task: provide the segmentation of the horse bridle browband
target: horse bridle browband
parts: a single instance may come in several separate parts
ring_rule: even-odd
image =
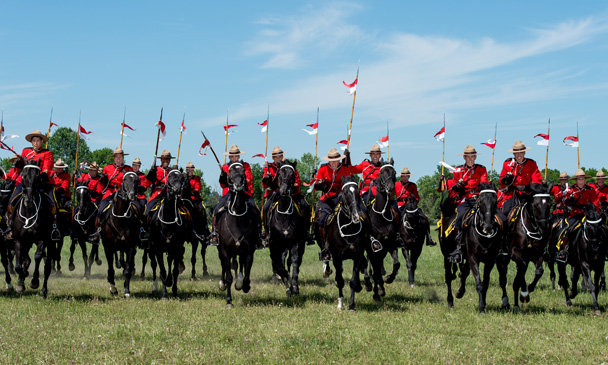
[[[40,170],[42,169],[39,166],[35,165],[26,165],[22,168],[24,169],[29,168],[34,168]]]

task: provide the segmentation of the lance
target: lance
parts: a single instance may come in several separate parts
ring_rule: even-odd
[[[157,136],[156,145],[155,151],[153,165],[151,166],[156,166],[157,155],[158,151],[159,142],[161,131],[161,126],[159,125]],[[159,121],[162,122],[163,109],[161,106],[161,110],[160,117]]]
[[[213,148],[210,143],[210,142],[207,138],[202,130],[201,131],[202,135],[204,136],[205,140],[209,141],[209,147],[211,150],[217,162],[220,169],[221,171],[222,169],[222,165],[221,165],[219,160]]]
[[[123,138],[124,134],[124,128],[126,117],[126,106],[124,109],[123,119],[121,127],[121,133],[120,148],[122,149]]]
[[[318,153],[317,155],[318,147],[318,134],[319,112],[319,106],[317,109],[317,122],[316,120],[317,131],[315,139],[315,148],[314,165],[313,172],[317,167],[317,159]],[[315,216],[314,211],[315,213],[315,197],[316,193],[313,187],[312,194],[311,215],[311,222],[314,220]],[[313,176],[312,175],[311,180],[315,180],[317,176]]]
[[[227,114],[225,130],[225,145],[224,160],[224,164],[226,164],[226,160],[227,144],[228,132],[229,114],[229,109],[227,109]]]
[[[547,142],[546,151],[546,162],[545,167],[544,178],[545,182],[547,180],[548,164],[549,142],[548,144]],[[550,139],[550,117],[548,120],[548,131],[547,135],[549,136]]]
[[[179,166],[179,159],[181,147],[181,143],[183,130],[183,127],[185,119],[185,109],[184,112],[182,122],[182,126],[180,126],[180,136],[179,140],[177,156],[176,161],[176,166]]]
[[[76,174],[78,165],[78,159],[79,145],[80,133],[81,115],[81,111],[79,111],[79,119],[77,133],[77,141],[76,150],[75,165],[74,169],[75,173],[73,174]],[[73,181],[72,187],[74,190],[76,181],[74,178]]]
[[[44,148],[48,149],[48,145],[49,141],[50,132],[52,124],[52,120],[53,108],[51,108],[51,111],[49,123],[47,134],[47,138],[46,147]]]
[[[490,178],[490,182],[492,182],[493,174],[493,169],[494,155],[496,143],[497,128],[497,124],[496,122],[495,127],[494,142],[494,146],[492,149],[492,153]]]
[[[354,112],[356,93],[356,87],[355,85],[355,90],[353,94],[353,102],[351,112],[350,124],[349,125],[347,143],[347,148],[350,149],[350,140],[351,136],[352,126]],[[358,66],[356,78],[357,83],[358,85],[359,64]]]
[[[266,124],[266,137],[265,148],[265,152],[264,157],[267,164],[267,154],[268,144],[269,126],[269,106],[268,104],[268,108]]]
[[[444,136],[442,140],[443,149],[442,152],[442,176],[444,176],[444,167],[443,162],[445,162],[445,114],[444,112],[443,119],[443,124]],[[448,187],[446,183],[444,179],[444,181],[442,184],[444,185],[442,190],[443,190]]]
[[[579,139],[579,134],[578,121],[577,123],[577,153],[578,169],[580,169],[580,152],[579,148],[580,144]]]
[[[4,110],[3,108],[1,112],[0,127],[0,138],[4,137],[3,120],[3,116]]]
[[[387,147],[387,163],[390,159],[390,146],[389,140],[390,142],[389,134],[389,130],[388,119],[387,121],[387,144],[388,142]]]

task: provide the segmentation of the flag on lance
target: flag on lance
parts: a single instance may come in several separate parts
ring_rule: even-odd
[[[437,141],[442,142],[444,140],[445,132],[445,127],[446,126],[442,127],[440,131],[435,134],[434,137]]]
[[[491,139],[490,139],[486,142],[480,144],[485,145],[492,149],[494,149],[496,144],[496,141]]]
[[[186,129],[186,125],[185,127],[184,122],[183,120],[180,127],[180,133],[185,133]]]
[[[233,125],[227,125],[223,126],[224,129],[226,134],[228,134],[228,135],[234,132],[238,132],[236,130],[230,131],[231,128],[239,126],[235,124]]]
[[[350,90],[348,91],[350,95],[354,94],[356,90],[356,88],[358,81],[358,76],[352,83],[348,84],[344,81],[343,80],[343,84]]]
[[[343,150],[345,150],[346,149],[348,144],[347,140],[341,140],[336,144],[340,144],[344,145],[339,148]]]
[[[210,143],[206,138],[205,140],[201,146],[199,150],[199,155],[201,156],[206,155],[208,149],[210,145]],[[203,151],[203,153],[200,152]]]
[[[161,133],[161,136],[159,140],[161,141],[165,138],[166,134],[166,130],[165,125],[162,121],[159,120],[155,125],[158,127]]]
[[[59,125],[53,122],[51,122],[50,125],[51,127],[55,126],[59,127]]]
[[[135,129],[123,122],[121,123],[123,127],[127,128],[133,131],[136,131],[136,129]]]
[[[576,148],[579,147],[579,140],[578,136],[568,136],[564,138],[563,143],[564,145],[569,146]],[[572,141],[570,142],[565,142],[567,141]]]
[[[263,158],[265,158],[264,154],[260,154],[262,153],[254,155],[253,154],[252,158],[258,157]]]
[[[318,133],[318,122],[316,123],[312,124],[308,124],[305,126],[313,128],[311,129],[313,130],[301,129],[306,132],[310,135],[314,135]]]
[[[268,119],[267,119],[261,123],[256,123],[261,126],[262,126],[261,133],[265,133],[267,131],[268,125]]]
[[[89,139],[85,136],[92,133],[93,132],[88,131],[81,125],[79,125],[79,129],[80,137],[87,140]]]
[[[17,135],[5,134],[4,124],[3,126],[2,124],[0,135],[0,140],[3,142],[5,142],[7,139],[18,138],[20,137]]]
[[[381,147],[388,147],[389,145],[389,135],[384,136],[386,137],[379,137],[378,141],[378,145]]]
[[[549,134],[544,134],[540,133],[536,135],[535,134],[534,138],[539,137],[541,137],[541,139],[537,141],[537,145],[548,146],[549,144]]]

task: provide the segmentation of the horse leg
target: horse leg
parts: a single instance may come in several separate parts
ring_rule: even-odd
[[[527,266],[520,254],[513,259],[516,265],[516,273],[515,277],[513,281],[514,303],[514,310],[519,310],[519,302],[521,298],[522,303],[526,303],[523,294],[528,294],[525,290],[525,275]],[[520,298],[520,289],[523,295]]]
[[[208,268],[206,262],[206,254],[207,244],[205,243],[201,243],[201,254],[203,265],[203,277],[208,277],[209,275]]]
[[[572,304],[571,300],[569,296],[568,289],[569,284],[568,281],[568,277],[566,273],[566,265],[567,264],[558,262],[557,265],[559,275],[559,279],[558,284],[563,288],[567,306],[572,306]]]
[[[121,268],[121,263],[119,259],[118,252],[115,252],[114,255],[114,259],[116,268],[119,269]]]
[[[292,294],[299,295],[299,272],[303,257],[305,249],[306,243],[302,241],[300,241],[293,247],[290,256],[291,260],[290,260],[292,268],[291,277],[291,286]]]
[[[247,293],[250,291],[251,287],[250,275],[254,257],[254,252],[249,252],[243,257],[245,258],[244,263],[244,277],[243,281],[242,288],[243,293]]]
[[[600,277],[599,288],[602,290],[606,291],[606,281],[604,269],[603,266],[604,266],[602,263],[602,269],[600,273]],[[9,262],[10,264],[10,261]]]
[[[179,265],[175,265],[173,271],[173,280],[172,293],[174,298],[178,298],[178,277],[180,273],[180,270]],[[183,243],[181,247],[177,247],[175,258],[177,262],[183,262],[184,255],[185,251],[185,246],[184,248]]]
[[[191,270],[191,275],[190,280],[195,282],[196,278],[196,272],[195,268],[196,264],[196,255],[198,248],[199,243],[198,240],[193,240],[193,242],[191,242],[192,251],[191,260],[192,269]]]
[[[156,270],[157,268],[157,263],[156,258],[150,249],[147,249],[145,255],[149,256],[151,268],[152,270],[152,282],[153,286],[152,291],[153,293],[158,291],[158,283]]]
[[[363,268],[364,280],[365,288],[368,292],[372,291],[372,284],[371,279],[373,272],[372,265],[370,260],[368,256],[367,259],[363,260],[360,266]]]
[[[96,264],[99,266],[101,266],[102,262],[100,258],[99,257],[99,246],[98,244],[94,244],[93,246],[92,253],[94,252],[94,256]]]
[[[231,261],[232,261],[230,257],[224,256],[220,253],[220,257],[222,269],[222,279],[219,285],[221,290],[227,290],[226,299],[226,305],[228,308],[232,308],[232,302],[231,287],[233,279],[231,265]]]
[[[38,243],[37,246],[34,258],[35,260],[35,264],[34,271],[30,285],[30,288],[35,289],[39,287],[40,264],[44,255],[44,243]],[[52,269],[53,263],[52,256],[48,254],[53,253],[53,250],[47,250],[47,256],[45,262],[45,271],[46,269],[46,262],[50,262]],[[55,245],[52,242],[51,245]]]
[[[47,253],[46,251],[47,258],[44,265],[44,275],[43,284],[41,292],[42,297],[46,299],[48,294],[48,279],[51,273],[52,266],[52,262],[49,258],[55,254],[54,249],[55,251],[55,245],[51,243],[52,244],[46,245]],[[44,251],[45,241],[39,241],[38,245],[40,252]]]
[[[91,255],[88,254],[86,241],[83,237],[82,239],[78,239],[78,242],[80,246],[82,253],[83,257],[83,261],[85,269],[83,279],[90,279],[91,273],[91,269],[93,261],[93,248],[91,251]]]
[[[11,278],[9,271],[9,268],[8,251],[5,245],[1,248],[0,259],[5,271],[5,277],[6,287],[8,290],[12,289]]]
[[[8,266],[8,270],[11,275],[16,275],[16,273],[13,261],[15,257],[13,256],[15,256],[13,251],[7,247]]]
[[[108,266],[107,275],[107,280],[110,285],[110,293],[114,296],[118,294],[117,289],[115,285],[115,273],[113,260],[114,254],[109,247],[109,245],[114,243],[109,243],[106,245],[104,241],[104,249],[107,262]]]
[[[552,289],[555,290],[556,275],[554,265],[555,264],[553,259],[551,258],[546,262],[550,272],[550,278],[552,286]]]
[[[362,290],[359,274],[360,276],[359,268],[363,261],[363,255],[357,255],[353,260],[353,269],[351,278],[349,282],[350,292],[349,311],[354,312],[355,310],[355,297],[356,293]],[[382,280],[382,276],[380,273],[380,280]]]
[[[148,259],[148,257],[150,254],[149,248],[145,248],[147,249],[144,249],[142,257],[142,268],[140,276],[140,279],[143,280],[145,279],[145,267],[147,263]]]
[[[384,257],[387,251],[377,253],[377,256],[374,260],[373,278],[374,282],[374,300],[380,301],[381,297],[385,296],[384,281],[382,276],[382,272],[384,260]]]
[[[454,298],[452,292],[452,281],[454,277],[452,271],[452,264],[445,256],[444,258],[444,273],[445,281],[447,289],[447,301],[449,309],[454,307]],[[404,252],[406,252],[405,249]]]
[[[485,311],[485,303],[483,291],[483,283],[479,271],[479,264],[475,256],[469,256],[468,259],[470,267],[470,270],[474,278],[475,282],[475,287],[478,294],[479,303],[478,304],[478,309],[480,313]],[[488,267],[487,263],[485,266]]]
[[[595,314],[600,314],[599,309],[599,307],[597,303],[597,298],[599,294],[600,288],[600,280],[603,273],[604,266],[604,262],[600,261],[595,268],[594,273],[594,292],[592,292],[592,295],[594,300],[594,304]]]
[[[135,257],[136,251],[136,247],[137,246],[133,245],[127,248],[126,254],[126,258],[124,272],[123,271],[124,277],[124,296],[127,300],[131,296],[130,291],[130,282],[131,278],[134,273]]]
[[[344,307],[344,302],[343,289],[344,285],[343,270],[343,266],[342,259],[336,256],[332,259],[334,267],[336,271],[335,275],[335,279],[336,285],[338,289],[338,304],[337,308],[343,311]]]
[[[529,286],[528,284],[528,289],[530,293],[534,291],[537,284],[544,272],[543,265],[543,260],[542,255],[537,261],[535,265],[536,269],[535,270],[535,276],[532,282]]]
[[[168,287],[172,287],[174,283],[173,280],[172,271],[172,267],[175,266],[179,266],[177,260],[176,262],[175,258],[169,250],[167,252],[167,267],[166,286]]]
[[[460,299],[461,298],[463,297],[466,292],[466,280],[470,272],[470,265],[467,263],[462,263],[457,265],[460,269],[460,286],[456,294],[456,298]]]
[[[167,273],[164,262],[163,253],[153,245],[152,251],[154,252],[154,255],[158,265],[160,273],[160,277],[162,284],[162,292],[161,290],[162,299],[167,300],[168,300],[167,285]]]
[[[591,270],[588,260],[581,263],[580,267],[582,274],[584,283],[587,282],[587,287],[592,297],[593,303],[593,307],[594,311],[600,310],[597,302],[596,283],[591,276]]]
[[[483,302],[483,309],[480,308],[480,312],[481,312],[485,311],[486,307],[487,299],[487,292],[490,282],[490,280],[491,272],[495,264],[495,261],[491,260],[490,262],[486,263],[484,263],[484,275],[482,283],[482,290],[481,292],[482,296],[481,298]]]
[[[21,254],[21,242],[15,238],[14,242],[15,256],[15,270],[18,276],[18,281],[16,291],[18,293],[24,292],[25,288],[24,282],[25,278],[25,272],[22,261]]]
[[[572,288],[569,294],[570,298],[573,299],[577,296],[578,292],[578,282],[581,274],[580,269],[576,265],[572,267],[571,274],[571,288]],[[584,279],[582,283],[585,283]]]
[[[291,294],[291,290],[289,286],[289,275],[287,272],[283,258],[284,257],[283,252],[284,250],[277,246],[278,241],[274,243],[274,244],[270,246],[270,254],[273,272],[280,276],[285,288],[286,295],[289,297]],[[237,280],[236,287],[238,291],[239,286],[238,279]]]
[[[398,249],[393,249],[395,250],[391,251],[391,255],[393,259],[393,269],[391,273],[392,274],[387,275],[384,280],[388,284],[392,283],[396,277],[400,267],[400,265],[398,253]]]
[[[497,259],[496,264],[499,274],[499,283],[502,290],[502,309],[509,310],[510,306],[506,287],[507,285],[507,277],[509,258],[501,256]]]
[[[76,241],[78,240],[74,237],[72,237],[71,240],[70,250],[69,265],[69,271],[73,271],[75,270],[74,259],[74,254],[76,246]],[[86,261],[85,264],[86,266]]]

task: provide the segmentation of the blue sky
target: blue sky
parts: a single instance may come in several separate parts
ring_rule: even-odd
[[[122,143],[130,159],[139,156],[146,167],[152,164],[159,108],[163,107],[168,136],[159,146],[176,154],[182,115],[186,106],[187,133],[183,136],[180,165],[190,161],[205,172],[205,179],[215,187],[219,170],[211,154],[198,156],[204,130],[217,152],[223,152],[226,109],[230,109],[230,123],[240,125],[228,141],[240,145],[248,162],[261,162],[251,155],[264,152],[264,137],[257,123],[264,121],[270,105],[269,151],[278,144],[292,157],[299,157],[305,152],[314,152],[314,138],[300,129],[316,120],[316,109],[320,108],[319,156],[345,138],[352,101],[341,81],[352,82],[360,60],[360,72],[351,143],[353,159],[360,162],[378,137],[385,136],[387,120],[390,126],[390,152],[399,170],[407,165],[416,177],[432,173],[441,157],[441,145],[432,138],[447,117],[446,162],[453,164],[462,162],[459,154],[470,143],[482,153],[476,161],[489,167],[492,150],[479,144],[493,137],[494,125],[498,123],[495,169],[510,155],[506,152],[518,138],[533,148],[527,155],[544,167],[545,151],[532,137],[547,130],[547,118],[551,118],[550,167],[574,173],[577,166],[576,149],[563,146],[560,140],[575,133],[579,121],[582,166],[607,167],[603,153],[606,131],[606,102],[608,94],[608,7],[599,2],[577,3],[562,1],[488,3],[443,1],[429,2],[382,1],[340,2],[317,1],[296,3],[283,1],[210,3],[204,2],[22,2],[0,1],[0,108],[4,109],[5,132],[23,137],[34,129],[46,130],[51,106],[55,123],[76,128],[80,109],[84,128],[93,131],[90,148],[115,147],[119,144],[120,123],[126,106],[126,123],[138,129]],[[27,145],[23,139],[10,141],[19,149]]]

